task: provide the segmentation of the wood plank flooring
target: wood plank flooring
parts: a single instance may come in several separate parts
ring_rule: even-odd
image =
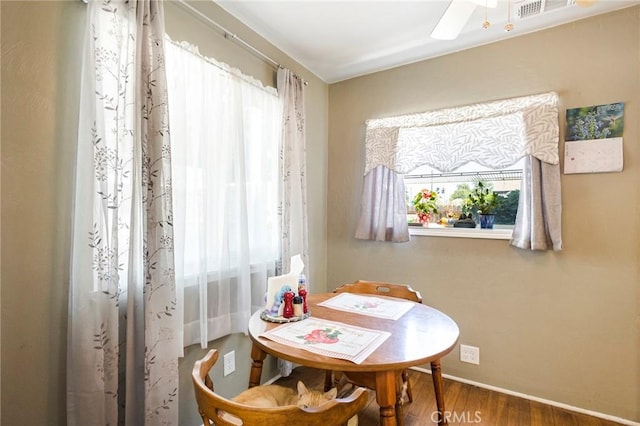
[[[445,402],[449,417],[449,425],[522,426],[612,426],[618,423],[578,413],[486,389],[446,379],[444,383]],[[405,426],[427,426],[436,425],[437,416],[431,376],[428,374],[409,370],[414,402],[404,405]],[[297,367],[289,377],[279,379],[276,384],[294,387],[299,379],[312,388],[322,389],[324,381],[324,372],[306,367]],[[359,426],[379,426],[379,408],[375,400],[375,394],[370,392],[369,404],[359,415]]]

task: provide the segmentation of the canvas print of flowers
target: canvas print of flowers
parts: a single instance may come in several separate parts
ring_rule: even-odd
[[[566,114],[566,124],[565,141],[570,141],[599,139],[621,137],[623,133],[624,123],[623,115],[624,111],[624,102],[580,108],[567,109]]]

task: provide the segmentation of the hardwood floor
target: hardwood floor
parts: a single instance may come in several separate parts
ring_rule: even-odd
[[[578,413],[490,390],[445,379],[444,384],[445,402],[448,413],[449,425],[524,426],[607,426],[618,425],[618,423]],[[431,376],[428,374],[409,370],[410,378],[415,402],[404,404],[405,426],[425,426],[436,425],[437,416]],[[297,367],[289,377],[279,379],[276,384],[294,387],[299,379],[312,388],[322,389],[324,381],[324,372],[306,367]],[[375,394],[370,392],[370,401],[364,411],[359,414],[359,426],[374,426],[379,424],[379,408],[375,401]]]

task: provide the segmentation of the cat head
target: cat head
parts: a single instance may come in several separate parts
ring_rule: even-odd
[[[310,390],[306,387],[302,381],[299,381],[297,385],[298,395],[298,406],[304,408],[317,407],[324,403],[328,401],[336,398],[337,394],[337,388],[333,388],[327,392],[323,392],[315,390]]]

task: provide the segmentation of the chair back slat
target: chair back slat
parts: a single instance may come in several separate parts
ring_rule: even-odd
[[[344,284],[334,290],[334,293],[340,293],[345,292],[359,294],[378,295],[394,297],[412,301],[419,303],[422,303],[422,297],[420,293],[412,288],[408,285],[382,282],[359,280],[353,283]]]

